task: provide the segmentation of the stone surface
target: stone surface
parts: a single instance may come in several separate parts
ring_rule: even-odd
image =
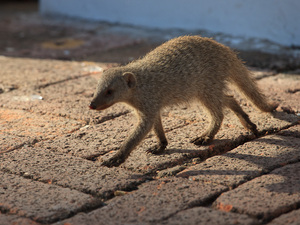
[[[96,74],[89,74],[59,81],[53,81],[51,80],[46,83],[31,87],[32,86],[26,87],[27,83],[25,82],[16,90],[6,93],[0,94],[0,100],[3,107],[13,109],[20,109],[41,114],[49,114],[79,120],[87,124],[92,123],[99,123],[126,113],[130,111],[130,108],[120,104],[114,106],[104,111],[99,112],[91,110],[89,110],[89,105],[97,85],[97,81],[103,72],[99,72]],[[64,74],[60,71],[58,71],[59,75]],[[33,78],[34,74],[28,77]]]
[[[20,217],[21,216],[12,215],[0,214],[0,224],[5,225],[40,225],[40,223],[38,223],[29,219]]]
[[[17,148],[19,148],[23,146],[25,144],[30,144],[34,142],[34,139],[33,139],[29,137],[22,137],[5,133],[2,131],[0,131],[1,135],[0,140],[0,153],[11,151]]]
[[[204,204],[208,201],[227,189],[226,187],[219,185],[214,185],[196,182],[181,178],[171,178],[147,182],[141,185],[138,190],[129,193],[111,200],[107,202],[107,206],[101,208],[85,214],[79,214],[72,218],[61,222],[60,224],[68,223],[73,224],[105,224],[141,224],[150,222],[154,223],[167,218],[177,212],[194,206]]]
[[[17,89],[21,89],[27,93],[32,90],[51,84],[60,83],[64,81],[74,79],[78,77],[83,76],[89,73],[86,68],[88,68],[84,63],[78,62],[70,62],[55,60],[46,60],[23,58],[18,58],[4,57],[0,57],[1,69],[2,67],[0,74],[2,87],[7,91],[9,91]],[[21,71],[17,73],[16,71]]]
[[[54,153],[46,149],[30,147],[25,146],[23,148],[10,152],[2,154],[0,160],[1,170],[6,171],[32,179],[44,182],[50,182],[57,185],[73,189],[98,196],[104,199],[111,198],[115,190],[129,190],[145,180],[146,178],[140,174],[130,172],[120,168],[114,168],[110,169],[106,167],[102,167],[98,163],[75,157],[62,153]]]
[[[78,121],[56,117],[49,115],[35,115],[31,113],[25,111],[19,110],[12,110],[0,108],[0,132],[1,136],[0,141],[0,152],[8,151],[20,146],[26,143],[34,143],[42,140],[54,138],[61,135],[65,133],[70,133],[79,128],[83,124]]]
[[[91,159],[95,159],[99,156],[112,151],[118,150],[129,134],[134,129],[137,119],[134,113],[129,113],[119,117],[106,121],[100,124],[85,126],[75,132],[71,134],[64,135],[63,137],[54,139],[44,142],[39,143],[38,145],[54,151],[64,152],[73,155],[85,158]],[[164,119],[165,131],[171,130],[179,126],[184,126],[184,120],[178,120],[166,117]],[[147,137],[153,136],[152,132]]]
[[[159,224],[172,225],[181,225],[185,224],[194,225],[206,225],[210,224],[215,225],[227,225],[232,224],[239,225],[254,225],[258,224],[258,221],[247,216],[233,213],[219,211],[208,208],[200,207],[197,207],[189,209],[180,212],[171,217],[167,220],[163,221]]]
[[[87,24],[81,21],[44,19],[39,20],[37,15],[30,16],[22,11],[21,15],[15,10],[34,3],[12,3],[8,2],[0,6],[0,54],[14,57],[0,56],[0,224],[92,224],[200,224],[297,224],[299,220],[299,117],[299,69],[287,66],[292,64],[278,65],[283,58],[285,63],[291,60],[283,55],[278,58],[244,52],[240,56],[248,55],[247,63],[295,70],[284,73],[258,68],[252,69],[260,87],[269,100],[281,103],[274,114],[262,113],[240,94],[232,91],[238,102],[258,127],[259,133],[258,138],[245,130],[231,111],[225,109],[225,118],[216,139],[208,146],[196,146],[188,142],[199,135],[208,127],[209,118],[200,104],[174,106],[166,109],[161,114],[169,145],[165,153],[156,156],[144,153],[146,149],[157,143],[152,131],[132,153],[126,162],[117,168],[108,168],[100,165],[102,159],[108,158],[117,150],[134,126],[135,118],[129,107],[119,103],[101,112],[89,110],[88,106],[103,70],[117,64],[109,62],[124,63],[143,55],[157,45],[158,35],[176,36],[172,31],[150,31],[151,38],[144,33],[138,37],[133,28],[107,24]],[[49,58],[64,59],[60,60],[48,60]],[[45,59],[34,59],[29,57],[37,57]]]
[[[67,134],[61,137],[43,142],[38,143],[36,146],[43,147],[55,152],[66,153],[76,156],[89,159],[95,159],[99,156],[111,151],[119,149],[122,143],[127,136],[129,130],[133,128],[135,121],[134,116],[127,114],[122,116],[106,121],[100,124],[84,126],[76,132],[71,134]]]
[[[298,225],[300,220],[300,209],[298,209],[285,214],[283,214],[277,218],[271,221],[268,225],[280,225],[284,224],[293,225]]]
[[[281,131],[278,133],[279,135],[288,136],[292,136],[298,138],[300,138],[300,125],[295,125],[297,126],[293,126],[287,129],[285,129]]]
[[[165,152],[159,155],[146,154],[145,151],[152,146],[156,144],[157,141],[155,137],[142,141],[140,145],[134,150],[122,166],[123,167],[140,171],[153,171],[160,170],[166,167],[176,165],[192,158],[199,157],[202,159],[218,154],[223,153],[248,140],[255,138],[254,135],[245,130],[241,125],[236,116],[232,113],[228,114],[220,130],[217,134],[214,141],[208,146],[197,146],[191,143],[190,140],[200,135],[206,128],[208,126],[207,121],[198,122],[194,122],[186,126],[180,127],[177,129],[172,130],[166,134],[169,144]],[[268,114],[251,114],[254,119],[253,121],[258,124],[258,128],[261,133],[274,132],[274,131],[290,125],[298,121],[298,117],[281,112],[277,112],[276,118]],[[103,156],[104,160],[107,156]]]
[[[204,162],[188,168],[179,173],[177,176],[182,177],[188,177],[191,179],[200,180],[204,182],[211,182],[229,186],[230,187],[234,187],[238,185],[270,171],[276,168],[286,164],[300,161],[300,139],[292,137],[287,137],[275,135],[271,135],[251,141],[239,146],[233,150],[222,155],[209,158]]]
[[[272,76],[262,79],[258,82],[260,86],[264,89],[264,93],[266,94],[268,98],[279,103],[280,103],[279,108],[280,109],[284,111],[287,111],[284,109],[288,109],[291,111],[298,112],[299,114],[300,110],[300,105],[299,101],[300,97],[300,76],[295,74],[279,74],[275,76]]]
[[[214,203],[214,206],[219,210],[236,212],[250,215],[263,220],[263,221],[267,221],[279,216],[284,213],[292,210],[299,206],[300,202],[300,163],[296,163],[294,164],[288,165],[273,171],[269,174],[256,178],[240,186],[235,189],[225,193],[218,197]]]
[[[5,211],[20,216],[27,217],[39,222],[51,222],[56,220],[65,218],[79,211],[96,207],[102,205],[101,201],[89,195],[73,190],[56,186],[55,185],[42,183],[7,173],[0,172],[1,177],[0,196],[1,211]]]

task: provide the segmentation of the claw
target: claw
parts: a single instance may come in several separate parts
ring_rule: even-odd
[[[212,140],[209,136],[200,136],[202,137],[198,137],[192,140],[191,139],[191,143],[195,144],[196,145],[205,145],[209,144]]]
[[[111,158],[101,163],[103,164],[100,165],[105,166],[110,168],[113,167],[117,167],[125,161],[125,158],[118,156],[114,155],[116,156],[114,156]]]
[[[160,154],[160,153],[164,152],[164,151],[166,147],[167,146],[160,145],[156,145],[146,150],[146,153],[156,154]]]

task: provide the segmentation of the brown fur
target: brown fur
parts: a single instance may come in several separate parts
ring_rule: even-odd
[[[191,141],[197,145],[209,143],[218,131],[221,125],[223,118],[223,108],[228,107],[236,114],[245,128],[257,134],[256,124],[252,123],[247,115],[232,96],[227,95],[227,83],[232,82],[261,110],[265,112],[270,112],[277,106],[268,104],[264,97],[259,90],[253,78],[251,78],[249,72],[233,51],[227,47],[211,39],[194,36],[183,36],[166,42],[149,53],[143,58],[132,62],[127,65],[110,69],[104,72],[98,83],[98,87],[90,106],[91,109],[95,109],[102,110],[118,102],[124,102],[130,105],[136,110],[139,120],[135,129],[117,153],[109,160],[103,163],[103,165],[110,166],[116,166],[124,162],[131,152],[140,142],[152,128],[157,136],[160,143],[147,151],[156,154],[162,152],[166,147],[168,143],[162,126],[160,113],[162,108],[167,106],[196,100],[201,102],[207,109],[211,117],[211,122],[208,129],[199,137]]]

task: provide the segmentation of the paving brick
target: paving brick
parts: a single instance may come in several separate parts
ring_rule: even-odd
[[[3,225],[40,225],[40,223],[38,223],[29,219],[14,215],[10,215],[0,214],[0,224]]]
[[[57,83],[41,88],[14,91],[5,93],[0,95],[0,99],[2,107],[13,109],[20,109],[41,114],[47,114],[81,120],[88,124],[89,123],[98,123],[125,113],[129,112],[131,108],[126,107],[122,104],[117,104],[106,110],[100,112],[89,109],[89,105],[97,85],[97,79],[92,76],[85,76],[79,78]],[[40,95],[43,99],[37,99]]]
[[[289,163],[300,161],[300,154],[299,150],[300,146],[300,139],[292,137],[288,137],[276,135],[269,135],[246,143],[225,154],[209,158],[204,162],[188,168],[179,173],[177,176],[184,177],[188,177],[191,179],[200,180],[206,182],[211,182],[234,187],[251,179],[276,168]]]
[[[293,114],[289,114],[282,112],[273,112],[272,114],[268,113],[251,113],[250,116],[252,120],[257,126],[258,127],[258,131],[262,133],[271,133],[274,131],[278,131],[287,127],[298,123],[299,121],[299,117]]]
[[[1,178],[0,197],[1,210],[13,214],[24,217],[30,218],[36,221],[45,223],[65,218],[76,212],[102,205],[103,203],[99,200],[89,195],[73,190],[56,186],[51,184],[46,184],[31,180],[11,174],[0,172]]]
[[[138,190],[129,193],[120,197],[115,198],[106,203],[108,205],[101,208],[85,214],[81,213],[71,218],[61,222],[61,224],[68,223],[76,225],[77,224],[128,224],[145,224],[149,222],[155,222],[165,219],[179,211],[198,205],[203,204],[227,189],[226,187],[219,185],[214,185],[196,182],[181,178],[173,178],[171,179],[165,179],[147,182],[141,185]]]
[[[107,121],[100,124],[87,126],[82,127],[81,129],[71,134],[67,134],[61,137],[43,142],[38,143],[38,147],[39,146],[56,151],[67,153],[72,155],[90,159],[94,158],[97,156],[102,155],[108,152],[119,149],[119,148],[127,137],[129,133],[134,127],[136,122],[136,118],[133,113],[129,113],[124,115]],[[171,118],[164,118],[165,130],[170,130],[174,127],[183,126],[185,121],[181,120],[175,120]]]
[[[201,207],[197,207],[189,209],[180,212],[171,217],[167,220],[163,221],[159,224],[163,224],[168,225],[166,224],[179,225],[185,224],[194,225],[206,225],[210,224],[215,225],[225,225],[234,224],[239,225],[237,224],[244,225],[254,225],[258,224],[258,221],[245,215],[219,211],[213,209]]]
[[[113,196],[114,191],[119,190],[126,190],[134,188],[138,184],[144,181],[146,178],[137,173],[130,172],[120,168],[114,168],[110,169],[106,167],[101,167],[99,163],[75,157],[59,152],[55,153],[47,149],[24,146],[23,148],[10,152],[2,154],[0,160],[1,171],[8,171],[14,174],[21,175],[28,178],[44,182],[48,182],[80,191],[93,194],[105,199]]]
[[[213,183],[217,183],[229,186],[229,187],[233,187],[248,180],[261,174],[263,169],[254,163],[248,162],[242,159],[230,157],[226,153],[225,155],[212,157],[208,159],[204,162],[188,168],[176,175],[179,177],[188,177],[191,179],[207,182]]]
[[[0,74],[2,87],[5,91],[6,88],[20,89],[25,91],[29,89],[35,89],[36,87],[43,86],[53,83],[58,83],[62,81],[75,78],[81,75],[84,75],[90,73],[89,68],[96,67],[96,66],[105,68],[105,64],[89,64],[78,62],[73,61],[45,60],[37,59],[21,58],[1,57],[0,60],[1,66],[1,70]]]
[[[254,179],[246,183],[241,185],[235,189],[222,194],[214,203],[215,207],[221,210],[228,211],[237,212],[253,216],[264,221],[268,221],[294,209],[300,204],[300,163],[295,163],[275,170],[271,173]]]
[[[35,115],[31,113],[25,111],[19,110],[12,110],[0,108],[0,126],[1,124],[0,132],[1,136],[0,141],[0,152],[8,151],[20,146],[26,143],[33,143],[45,139],[53,138],[62,135],[62,134],[71,132],[83,125],[79,122],[74,120],[61,118],[47,115]]]
[[[35,141],[30,137],[24,137],[8,134],[2,131],[0,131],[1,135],[0,140],[0,154],[4,152],[10,151],[20,147],[24,145],[25,144],[29,144]]]
[[[106,110],[100,111],[90,110],[89,105],[92,99],[93,95],[96,90],[98,80],[91,76],[88,76],[62,83],[56,85],[52,85],[48,87],[41,90],[41,95],[45,96],[45,104],[37,106],[37,110],[39,110],[46,113],[49,112],[62,116],[86,121],[88,123],[98,123],[106,120],[126,113],[132,110],[131,108],[122,104],[117,104],[111,107]],[[51,104],[47,104],[48,101]]]
[[[269,99],[280,103],[279,108],[284,107],[289,107],[296,112],[300,112],[300,105],[299,101],[300,97],[300,80],[299,75],[287,74],[278,74],[277,76],[273,76],[265,78],[264,78],[259,81],[258,82],[260,86],[264,91],[264,92]]]
[[[267,224],[270,225],[281,225],[285,224],[292,225],[299,225],[300,217],[300,209],[287,213],[282,215],[277,218],[276,218],[269,223]]]
[[[114,106],[107,110],[100,113],[95,111],[91,111],[88,107],[97,85],[97,81],[102,74],[102,70],[112,66],[109,64],[86,62],[65,62],[53,60],[41,60],[10,58],[4,57],[0,59],[2,60],[5,66],[4,70],[0,72],[0,76],[4,78],[0,82],[0,93],[3,92],[0,96],[1,107],[12,109],[20,109],[37,113],[57,115],[83,121],[87,123],[99,123],[117,115],[124,114],[130,110],[122,105]]]
[[[295,125],[297,126],[293,126],[287,129],[283,130],[278,133],[279,135],[288,136],[292,136],[298,138],[300,138],[300,125]]]
[[[72,155],[91,159],[99,155],[102,155],[110,151],[118,149],[128,134],[128,130],[130,130],[134,126],[135,120],[132,114],[127,114],[122,116],[121,116],[96,125],[91,125],[82,127],[81,129],[71,134],[67,134],[61,137],[43,142],[41,142],[36,145],[53,151],[63,153],[67,153]]]
[[[257,80],[259,80],[263,78],[272,76],[276,75],[276,72],[270,69],[266,68],[262,69],[263,68],[252,67],[248,67],[248,68],[251,72],[253,77]]]
[[[198,136],[206,129],[208,125],[207,121],[198,122],[194,122],[189,125],[173,130],[167,133],[167,137],[169,142],[167,149],[163,154],[157,155],[146,154],[145,151],[152,146],[156,144],[157,141],[155,137],[143,141],[131,154],[122,166],[139,171],[152,171],[159,170],[168,166],[173,166],[186,160],[191,158],[198,157],[205,159],[210,156],[217,154],[223,153],[231,149],[240,143],[242,143],[249,139],[253,139],[254,135],[245,130],[233,113],[231,113],[226,115],[226,119],[223,124],[220,130],[217,134],[214,141],[208,146],[196,146],[189,141]],[[267,114],[259,114],[259,116],[252,116],[256,119],[253,121],[258,124],[258,128],[261,132],[265,132],[269,131],[272,132],[275,130],[281,129],[293,123],[298,120],[297,116],[278,112],[277,119]],[[104,159],[109,156],[104,155],[102,158]]]
[[[89,111],[87,107],[102,69],[110,65],[99,63],[12,58],[0,56],[0,116],[4,116],[13,120],[0,119],[0,150],[11,151],[0,155],[0,190],[4,188],[3,183],[8,187],[6,195],[0,196],[5,204],[12,203],[6,209],[1,206],[0,223],[27,224],[34,223],[33,219],[39,219],[43,224],[76,215],[58,224],[122,224],[168,224],[185,223],[192,224],[201,221],[205,224],[219,223],[224,224],[257,224],[253,217],[262,218],[265,224],[275,217],[270,223],[295,224],[299,221],[299,166],[289,165],[251,181],[245,182],[280,166],[299,161],[299,126],[294,126],[278,133],[282,136],[268,134],[294,125],[300,119],[287,113],[299,112],[299,76],[283,74],[275,76],[272,71],[255,71],[254,75],[268,99],[280,102],[275,118],[254,109],[251,103],[237,95],[237,100],[257,125],[262,134],[266,133],[269,135],[244,145],[245,149],[238,148],[221,156],[217,156],[191,167],[196,171],[188,179],[180,177],[150,181],[137,186],[147,178],[141,174],[127,169],[144,172],[153,171],[175,165],[168,170],[173,174],[181,170],[181,163],[195,157],[194,164],[213,155],[223,153],[236,145],[255,138],[241,126],[236,117],[227,112],[221,131],[217,134],[216,139],[210,146],[198,147],[190,144],[189,140],[199,135],[208,126],[208,118],[201,108],[179,107],[172,107],[163,113],[164,125],[170,144],[166,153],[158,156],[146,155],[145,150],[156,142],[152,133],[147,138],[122,166],[123,168],[108,168],[99,166],[99,161],[93,162],[80,157],[94,159],[104,153],[103,158],[113,153],[123,141],[133,124],[128,112],[128,108],[119,104],[101,112]],[[21,42],[14,42],[13,51],[4,51],[5,54],[64,59],[94,57],[93,53],[131,44],[135,44],[127,48],[116,49],[100,56],[107,61],[111,58],[127,62],[129,55],[137,55],[150,47],[149,43],[144,46],[122,33],[124,28],[104,25],[96,26],[102,33],[100,40],[93,27],[86,35],[71,28],[50,26],[51,36],[32,35],[40,38],[28,49],[28,34],[45,33],[49,26],[39,27],[34,16],[34,24],[24,24],[24,20],[4,20],[3,26],[12,27],[13,36],[19,36],[20,31],[34,26],[34,31],[26,34],[26,38]],[[92,197],[88,193],[107,199],[114,195],[117,197],[107,201],[107,206],[90,211],[92,207],[89,201],[76,195]],[[216,204],[222,211],[198,206],[203,204],[207,205],[222,192],[226,192],[217,199],[225,200],[231,193],[233,204]],[[76,48],[65,51],[61,49],[71,38],[61,39],[60,35],[69,36],[82,43]],[[127,193],[118,190],[130,190],[139,188],[123,196],[116,196]],[[200,174],[203,170],[204,163],[208,174]],[[238,214],[223,211],[238,211],[246,214]],[[70,129],[75,122],[76,129]],[[183,174],[193,172],[187,169]],[[89,208],[87,213],[84,209],[85,205]],[[230,189],[246,181],[235,189]],[[40,95],[44,100],[37,100]],[[103,204],[98,199],[96,204]],[[9,208],[14,215],[10,215]]]

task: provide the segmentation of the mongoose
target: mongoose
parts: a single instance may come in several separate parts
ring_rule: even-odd
[[[211,39],[197,36],[183,36],[171,40],[159,46],[142,58],[123,66],[112,68],[105,71],[100,79],[95,93],[90,105],[90,109],[103,110],[118,102],[125,102],[134,108],[138,117],[137,126],[114,156],[101,164],[109,167],[117,166],[124,162],[134,148],[139,144],[149,131],[153,128],[158,140],[158,144],[147,151],[154,154],[163,153],[168,143],[162,124],[160,112],[164,107],[184,102],[199,101],[209,112],[211,119],[208,129],[199,137],[195,138],[191,142],[197,145],[206,144],[211,141],[220,128],[223,118],[223,108],[227,107],[235,113],[244,127],[256,134],[258,133],[256,126],[242,109],[233,97],[227,94],[227,83],[232,81],[261,111],[268,112],[273,111],[277,106],[268,103],[256,84],[250,73],[231,49]]]

